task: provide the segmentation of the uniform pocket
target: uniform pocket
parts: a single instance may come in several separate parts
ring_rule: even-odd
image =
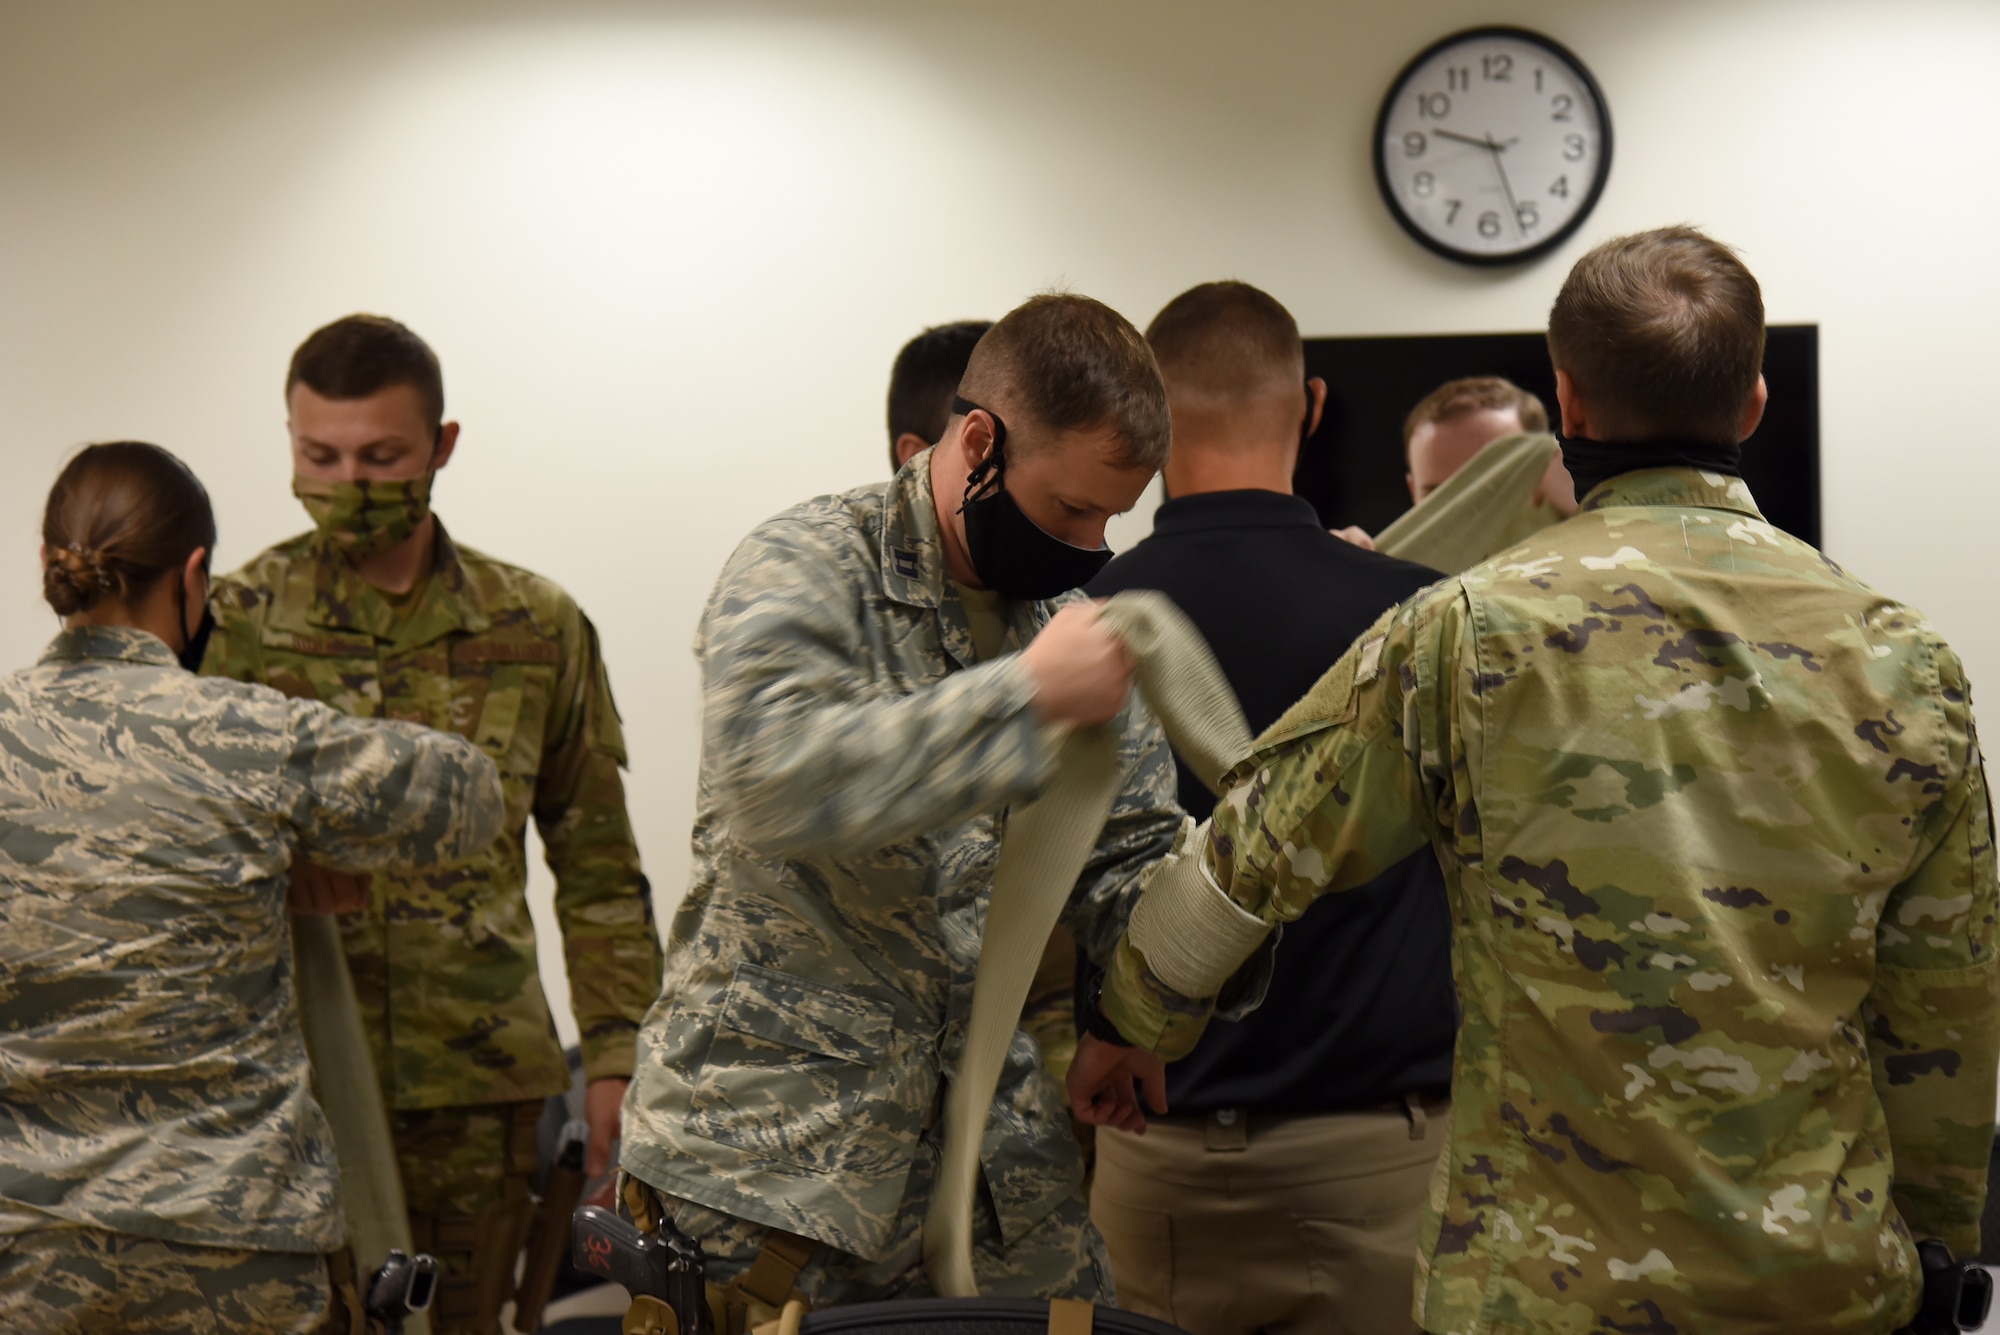
[[[697,1135],[817,1172],[880,1171],[903,1165],[922,1128],[922,1116],[936,1075],[926,1078],[897,1036],[893,1004],[773,970],[743,963],[720,1000],[711,1044],[696,1074],[687,1126]]]

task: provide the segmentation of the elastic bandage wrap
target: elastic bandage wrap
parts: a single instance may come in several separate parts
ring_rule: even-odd
[[[1213,998],[1272,930],[1272,926],[1235,903],[1220,888],[1207,867],[1209,825],[1203,824],[1177,842],[1177,848],[1159,865],[1132,914],[1128,926],[1128,940],[1143,956],[1152,975],[1181,995],[1190,998]]]

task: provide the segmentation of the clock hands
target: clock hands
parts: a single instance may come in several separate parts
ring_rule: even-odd
[[[1483,138],[1478,138],[1456,133],[1440,127],[1431,131],[1434,135],[1465,143],[1472,146],[1498,152],[1517,142],[1518,136],[1497,144],[1489,135]]]
[[[1436,135],[1490,151],[1514,220],[1517,232],[1525,236],[1525,231],[1521,224],[1519,207],[1512,192],[1510,181],[1505,171],[1502,156],[1506,148],[1519,141],[1517,136],[1500,143],[1494,140],[1490,132],[1481,139],[1439,128],[1432,131]]]

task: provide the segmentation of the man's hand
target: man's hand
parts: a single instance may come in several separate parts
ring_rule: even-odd
[[[368,874],[336,871],[295,856],[291,865],[287,903],[292,913],[305,915],[357,913],[369,908],[372,880]]]
[[[1073,1114],[1079,1121],[1143,1134],[1147,1121],[1133,1082],[1143,1084],[1146,1106],[1157,1116],[1167,1112],[1165,1065],[1161,1058],[1143,1049],[1112,1044],[1087,1034],[1080,1036],[1077,1052],[1066,1079]]]
[[[1329,531],[1334,536],[1366,550],[1372,551],[1376,550],[1374,540],[1365,530],[1358,526],[1350,526]]]
[[[586,1177],[595,1179],[611,1170],[611,1146],[619,1136],[622,1103],[630,1081],[625,1077],[602,1077],[588,1082],[586,1090],[585,1118],[589,1127],[589,1137],[586,1148],[585,1171]]]
[[[1075,603],[1061,609],[1024,649],[1021,656],[1036,686],[1034,708],[1044,722],[1091,726],[1109,721],[1124,706],[1136,667],[1122,640],[1102,624],[1097,603]]]

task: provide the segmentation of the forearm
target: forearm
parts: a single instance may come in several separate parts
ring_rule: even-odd
[[[708,778],[726,810],[732,835],[756,852],[771,856],[841,854],[875,848],[1034,796],[1052,775],[1058,747],[1033,712],[1033,683],[1015,655],[892,699],[834,700],[805,691],[747,693],[726,687],[710,694],[705,733]]]
[[[660,990],[661,953],[648,882],[643,873],[625,804],[622,778],[614,758],[592,750],[578,768],[579,780],[563,806],[536,816],[556,886],[555,903],[570,984],[572,1010],[580,1030],[586,1074],[592,1079],[632,1074],[637,1028]]]
[[[1996,1077],[2000,1077],[2000,964],[1992,958],[1956,971],[1880,970],[1868,1006],[1869,1046],[1875,1085],[1887,1120],[1895,1170],[1894,1193],[1898,1209],[1914,1236],[1942,1238],[1961,1259],[1975,1254],[1994,1138]]]
[[[1898,1207],[1913,1234],[1941,1238],[1962,1258],[1975,1250],[1993,1140],[1996,1080],[2000,1078],[2000,956],[1994,951],[1995,859],[1987,797],[1976,747],[1971,747],[1957,806],[1934,849],[1912,880],[1897,890],[1884,907],[1873,984],[1864,1005],[1875,1087],[1888,1124]]]

